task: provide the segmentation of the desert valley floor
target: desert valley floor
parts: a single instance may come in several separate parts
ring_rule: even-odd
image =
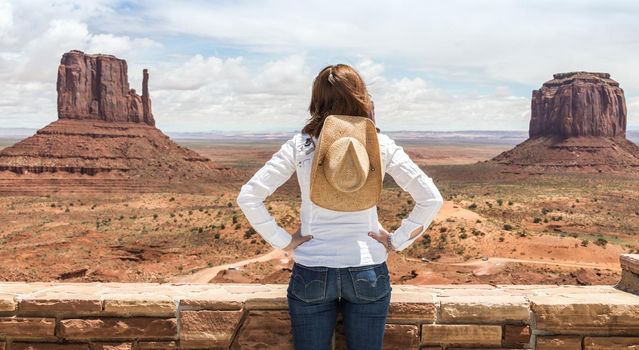
[[[480,162],[511,148],[513,144],[489,143],[427,143],[407,140],[400,143],[417,163],[434,179],[446,201],[444,207],[423,237],[403,252],[390,254],[389,263],[393,283],[422,284],[460,283],[529,284],[615,284],[620,276],[618,257],[623,252],[639,252],[639,174],[607,172],[595,173],[499,174]],[[234,201],[239,188],[279,147],[281,141],[253,142],[211,142],[199,140],[176,140],[210,159],[229,171],[223,182],[209,184],[197,194],[171,191],[143,193],[54,193],[44,196],[0,195],[0,280],[13,281],[136,281],[245,282],[288,283],[292,260],[281,251],[272,250],[250,227]],[[292,233],[298,226],[299,190],[294,176],[267,200],[267,206],[282,226]],[[413,206],[410,196],[400,190],[388,175],[379,209],[380,222],[389,230],[394,229]],[[2,139],[0,148],[11,145],[14,140]]]

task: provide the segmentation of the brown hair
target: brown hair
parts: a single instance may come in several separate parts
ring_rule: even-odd
[[[348,115],[365,117],[370,119],[375,123],[374,110],[374,106],[363,80],[356,70],[348,65],[342,64],[328,66],[322,69],[313,82],[312,94],[309,109],[311,117],[303,128],[301,133],[307,133],[318,138],[325,118],[330,115]],[[378,133],[380,128],[376,128]]]

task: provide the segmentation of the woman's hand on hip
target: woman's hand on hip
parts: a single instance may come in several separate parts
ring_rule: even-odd
[[[290,243],[282,250],[284,250],[288,252],[292,251],[298,246],[312,239],[313,237],[312,235],[308,235],[304,236],[301,235],[301,225],[296,232],[292,235],[292,239]]]
[[[380,225],[380,229],[378,233],[376,233],[372,231],[369,232],[368,235],[386,247],[387,250],[393,250],[393,248],[390,244],[390,240],[391,234]]]
[[[368,235],[379,242],[385,246],[387,250],[395,250],[395,248],[391,246],[390,238],[392,235],[380,225],[380,229],[379,233],[372,232],[372,231],[368,233]],[[414,229],[413,229],[409,235],[409,239],[413,239],[423,231],[424,226],[421,225]]]

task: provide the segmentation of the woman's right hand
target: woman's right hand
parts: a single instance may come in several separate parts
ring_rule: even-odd
[[[288,252],[289,252],[293,251],[296,247],[312,239],[313,237],[312,235],[302,236],[301,233],[301,225],[296,232],[292,235],[292,239],[290,243],[283,249]]]

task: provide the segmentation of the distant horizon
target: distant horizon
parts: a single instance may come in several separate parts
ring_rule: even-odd
[[[177,135],[182,134],[226,134],[249,135],[254,135],[278,133],[292,133],[300,131],[301,128],[295,129],[278,129],[257,131],[235,130],[218,130],[214,129],[210,130],[177,131],[173,130],[166,130],[159,128],[163,133]],[[461,133],[519,133],[528,133],[528,130],[506,129],[471,129],[449,130],[414,130],[396,129],[394,130],[382,130],[382,133],[386,132],[393,133],[436,133],[440,134]],[[10,136],[22,137],[28,134],[32,134],[41,128],[19,127],[15,128],[9,127],[0,127],[0,137],[12,137]],[[627,129],[626,132],[635,133],[639,133],[639,128],[635,128],[631,129]],[[11,131],[23,131],[23,133],[13,135],[7,134]]]

